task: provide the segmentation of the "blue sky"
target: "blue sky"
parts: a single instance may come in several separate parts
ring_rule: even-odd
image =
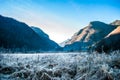
[[[120,4],[119,6],[120,0],[0,0],[0,14],[4,16],[7,16],[12,17],[18,20],[26,23],[31,26],[36,26],[40,28],[48,34],[49,34],[50,38],[58,43],[59,43],[69,38],[76,32],[82,28],[89,24],[90,21],[102,21],[108,23],[109,23],[117,19],[120,19]]]

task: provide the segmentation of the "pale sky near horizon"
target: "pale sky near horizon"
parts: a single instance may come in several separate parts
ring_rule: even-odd
[[[1,15],[14,18],[22,22],[24,22],[30,26],[36,26],[40,28],[49,35],[50,38],[58,43],[62,42],[67,39],[71,37],[74,33],[78,31],[82,28],[89,24],[90,21],[101,21],[106,23],[110,23],[115,20],[118,19],[120,20],[120,4],[119,6],[120,0],[0,0],[0,15]]]

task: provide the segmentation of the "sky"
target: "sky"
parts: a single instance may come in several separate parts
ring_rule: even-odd
[[[118,19],[120,20],[120,4],[119,6],[120,0],[0,0],[0,15],[1,15],[14,18],[22,22],[24,22],[30,26],[34,26],[38,27],[48,34],[50,38],[58,43],[60,43],[66,40],[72,36],[73,34],[89,24],[89,22],[94,21],[101,21],[106,23],[110,23]]]

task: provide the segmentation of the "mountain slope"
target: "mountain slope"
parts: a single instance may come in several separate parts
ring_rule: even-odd
[[[17,49],[15,48],[30,50],[36,50],[45,51],[52,50],[56,48],[56,45],[54,45],[50,43],[49,43],[48,39],[43,38],[41,34],[41,36],[39,35],[32,29],[26,24],[22,22],[20,22],[14,19],[6,17],[4,17],[0,15],[0,47],[2,47],[8,49]]]
[[[31,27],[33,30],[34,31],[40,36],[42,35],[42,37],[47,38],[48,38],[50,37],[39,28],[32,26]]]
[[[41,37],[45,40],[47,40],[48,44],[49,43],[57,49],[58,48],[60,48],[57,43],[50,39],[48,35],[39,28],[32,26],[31,28]]]
[[[120,50],[120,26],[119,26],[109,34],[102,40],[95,45],[96,46],[95,50],[99,52],[105,51],[103,52],[108,52],[112,50]]]
[[[76,33],[75,33],[69,41],[67,41],[65,45],[66,45],[64,48],[64,50],[66,50],[66,46],[67,46],[67,50],[68,50],[68,46],[71,47],[71,46],[72,45],[76,43],[77,42],[78,43],[79,42],[81,44],[83,45],[74,46],[72,46],[72,47],[76,48],[75,47],[77,48],[78,47],[83,47],[84,44],[85,45],[84,48],[81,48],[84,49],[85,48],[87,50],[89,46],[90,46],[98,41],[102,39],[106,36],[113,30],[116,28],[115,26],[103,23],[104,22],[96,21],[92,21],[94,22],[90,22],[90,24]],[[71,51],[70,49],[69,51]],[[74,49],[73,50],[74,52]]]

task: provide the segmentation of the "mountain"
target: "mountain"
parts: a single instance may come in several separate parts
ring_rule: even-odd
[[[41,34],[39,34],[34,30],[31,28],[26,24],[22,22],[20,22],[12,18],[6,17],[0,15],[0,47],[2,48],[9,49],[13,50],[12,49],[29,50],[31,51],[32,50],[45,51],[49,51],[53,50],[58,47],[59,47],[56,43],[52,41],[48,38],[44,38],[49,36],[46,34],[44,34],[44,32],[40,30],[41,32]]]
[[[120,26],[120,20],[115,20],[115,21],[111,23],[111,25],[118,26]]]
[[[64,41],[58,44],[62,47],[64,47],[70,39],[68,39]]]
[[[102,23],[104,22],[96,21],[92,21],[94,22],[90,22],[89,25],[84,28],[80,30],[71,37],[72,38],[68,40],[65,44],[64,50],[67,51],[77,51],[84,50],[88,50],[89,47],[95,43],[99,41],[109,34],[110,32],[116,28],[115,26],[108,24]],[[76,43],[77,45],[78,46],[75,45]]]
[[[96,48],[95,49],[96,51],[101,52],[103,51],[106,52],[117,50],[120,50],[120,26],[119,26],[109,34],[103,39],[95,45]]]

